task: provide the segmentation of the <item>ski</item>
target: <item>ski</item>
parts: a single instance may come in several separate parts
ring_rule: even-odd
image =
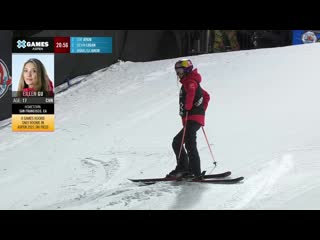
[[[196,180],[192,180],[189,182],[209,183],[214,184],[233,184],[241,182],[243,179],[244,181],[244,177],[237,177],[239,178],[225,179],[210,179]]]
[[[141,179],[128,179],[133,182],[150,183],[160,182],[173,181],[178,181],[182,180],[175,177],[165,177],[163,178],[159,178]],[[227,177],[231,175],[231,172],[229,171],[221,173],[215,174],[213,174],[205,175],[205,172],[203,172],[203,177],[204,179],[219,178],[223,178]]]

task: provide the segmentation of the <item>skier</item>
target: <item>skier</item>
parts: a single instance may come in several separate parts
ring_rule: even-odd
[[[197,148],[196,135],[201,126],[205,126],[205,112],[208,106],[208,102],[210,101],[210,95],[205,90],[201,88],[200,83],[202,78],[197,69],[193,69],[193,65],[190,59],[183,59],[175,62],[175,69],[178,79],[182,85],[180,90],[179,99],[180,110],[179,114],[182,118],[183,127],[174,138],[172,144],[173,149],[176,156],[177,163],[176,168],[167,175],[167,177],[191,177],[197,179],[201,179],[201,170],[199,154]],[[182,143],[184,139],[185,149]]]

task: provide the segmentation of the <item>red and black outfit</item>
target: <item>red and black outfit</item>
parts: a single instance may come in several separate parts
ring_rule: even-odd
[[[186,123],[185,139],[184,138],[185,147],[186,148],[182,147],[180,159],[178,159],[181,143],[183,135],[183,127],[181,130],[174,138],[172,144],[173,149],[175,153],[177,161],[177,165],[176,170],[187,170],[194,174],[195,176],[199,176],[201,173],[200,158],[197,148],[196,137],[197,132],[200,128],[200,127],[205,125],[205,112],[208,106],[208,102],[210,101],[210,96],[205,90],[201,88],[200,84],[201,80],[201,76],[195,68],[194,70],[180,79],[182,86],[181,86],[179,99],[180,111],[179,113],[182,118],[182,122],[185,127]],[[188,110],[188,117],[186,122],[186,114]]]

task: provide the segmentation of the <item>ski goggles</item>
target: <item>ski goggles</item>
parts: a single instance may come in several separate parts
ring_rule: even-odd
[[[179,75],[179,76],[184,74],[184,68],[176,68],[175,70],[177,75]]]

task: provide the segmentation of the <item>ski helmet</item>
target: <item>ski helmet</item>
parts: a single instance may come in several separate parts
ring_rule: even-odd
[[[186,59],[182,59],[178,61],[175,64],[175,70],[178,75],[178,73],[182,74],[180,73],[186,74],[190,73],[193,69],[193,65],[191,61],[192,60]]]

